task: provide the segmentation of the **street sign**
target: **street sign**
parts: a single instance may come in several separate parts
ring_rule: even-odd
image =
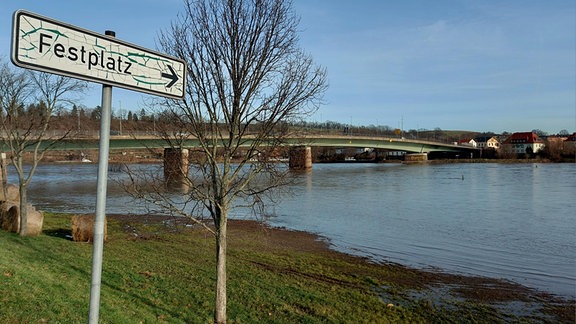
[[[12,62],[17,66],[129,89],[156,95],[174,98],[183,98],[185,93],[186,64],[183,60],[163,54],[104,35],[100,34],[25,11],[19,10],[14,13],[11,58]]]

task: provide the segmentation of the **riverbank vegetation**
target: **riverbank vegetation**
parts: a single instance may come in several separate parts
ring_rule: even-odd
[[[257,222],[232,220],[229,231],[228,319],[232,322],[356,322],[375,323],[398,322],[574,322],[574,302],[529,289],[509,282],[416,270],[393,264],[381,264],[330,250],[327,243],[312,234],[269,228]],[[108,223],[108,240],[104,248],[101,308],[100,313],[102,322],[120,323],[124,322],[195,323],[212,321],[215,275],[214,240],[203,230],[172,218],[155,216],[110,216]],[[88,315],[92,245],[69,240],[71,215],[46,214],[43,234],[36,238],[20,237],[16,234],[0,231],[0,322],[83,322]]]

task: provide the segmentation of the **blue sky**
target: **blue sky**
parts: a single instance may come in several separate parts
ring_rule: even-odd
[[[540,129],[552,134],[564,129],[576,132],[576,1],[570,0],[412,0],[394,1],[368,0],[362,1],[294,0],[294,8],[301,17],[300,46],[312,55],[317,63],[327,67],[330,87],[325,96],[326,103],[310,120],[319,121],[331,120],[356,125],[385,125],[410,129],[461,129],[477,131],[510,132]],[[87,29],[102,33],[108,29],[116,31],[117,38],[154,50],[157,33],[168,26],[182,8],[182,0],[120,0],[74,1],[0,0],[0,56],[5,61],[9,59],[13,11],[23,9]],[[144,107],[145,95],[115,87],[113,94],[113,108],[137,111]],[[81,103],[88,107],[100,105],[100,85],[93,85]]]

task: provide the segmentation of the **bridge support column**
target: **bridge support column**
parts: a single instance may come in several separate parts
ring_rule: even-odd
[[[289,168],[292,170],[310,170],[312,167],[312,158],[311,147],[305,146],[297,146],[290,149],[289,155]]]
[[[406,163],[410,163],[425,162],[428,160],[427,155],[427,153],[413,153],[411,154],[405,154],[404,160]]]
[[[188,149],[172,148],[164,148],[164,179],[168,185],[185,185],[185,180],[188,176],[189,164],[189,153]]]

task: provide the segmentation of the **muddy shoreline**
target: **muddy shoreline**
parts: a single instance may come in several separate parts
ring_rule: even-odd
[[[572,323],[576,322],[576,300],[540,291],[506,280],[466,275],[445,273],[440,270],[428,270],[416,269],[394,263],[384,262],[377,263],[367,258],[343,253],[331,249],[328,240],[318,235],[306,232],[270,227],[264,223],[253,220],[229,220],[229,244],[234,244],[235,240],[241,238],[245,235],[261,235],[266,247],[272,249],[278,246],[289,247],[297,251],[305,251],[315,253],[356,263],[366,263],[375,264],[380,267],[387,267],[407,273],[401,279],[394,278],[396,285],[403,287],[404,293],[415,299],[421,300],[437,306],[446,306],[455,301],[462,301],[494,307],[514,316],[527,316],[537,321],[546,321]],[[132,228],[137,225],[141,228],[147,228],[141,225],[154,225],[163,224],[167,230],[196,226],[189,219],[157,215],[108,215],[108,218],[118,221],[122,228]],[[384,300],[388,298],[385,287],[381,287],[380,294]],[[143,232],[139,234],[145,236],[152,234]]]

